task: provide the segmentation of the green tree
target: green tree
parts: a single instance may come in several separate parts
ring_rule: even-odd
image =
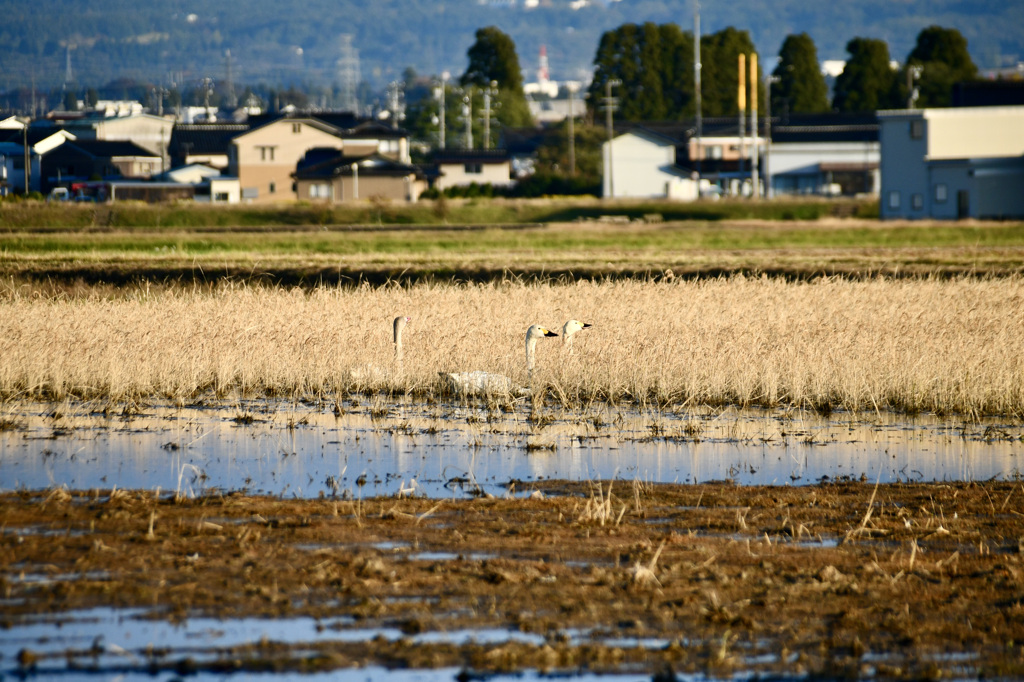
[[[947,107],[951,105],[953,86],[959,82],[977,80],[978,71],[969,54],[967,41],[957,29],[948,29],[932,25],[919,32],[915,46],[908,56],[899,84],[904,88],[910,83],[914,73],[918,74],[915,84],[918,90],[917,107]],[[910,91],[904,89],[902,92],[905,100]],[[911,73],[911,80],[906,76]]]
[[[729,116],[738,114],[738,58],[740,54],[750,55],[757,52],[748,32],[729,27],[719,32],[701,37],[702,93],[702,109],[705,116]],[[759,96],[763,95],[759,84]],[[747,67],[749,80],[749,60]],[[761,80],[758,75],[757,80],[760,85]],[[759,101],[763,101],[763,97],[759,97]]]
[[[577,177],[592,182],[600,182],[602,170],[602,145],[606,140],[606,132],[602,126],[583,124],[577,121],[574,127],[574,143],[575,168]],[[537,150],[536,172],[552,175],[567,175],[570,167],[567,120],[548,130]]]
[[[869,112],[901,106],[894,93],[898,93],[898,76],[891,67],[888,46],[883,40],[864,38],[855,38],[848,42],[846,48],[850,56],[842,72],[836,79],[833,94],[833,106],[836,110],[844,112]]]
[[[616,118],[634,121],[676,119],[694,115],[693,78],[693,49],[692,34],[682,32],[676,24],[657,25],[649,22],[642,25],[626,24],[603,34],[594,60],[595,75],[589,90],[589,105],[593,114],[597,115],[606,95],[606,84],[611,80],[619,83],[613,94],[620,102]]]
[[[64,93],[63,100],[63,109],[66,111],[78,111],[78,99],[77,94],[73,91],[69,90]]]
[[[779,61],[772,74],[780,80],[771,89],[772,100],[771,104],[773,112],[812,113],[829,111],[828,89],[819,66],[816,45],[807,33],[786,36],[779,53]]]
[[[496,27],[492,26],[476,30],[476,40],[467,53],[469,64],[466,71],[460,78],[460,84],[465,88],[474,88],[474,109],[478,110],[477,99],[482,99],[482,90],[496,83],[497,93],[495,102],[498,122],[507,126],[517,127],[531,125],[532,119],[524,93],[520,66],[514,43],[509,36]]]

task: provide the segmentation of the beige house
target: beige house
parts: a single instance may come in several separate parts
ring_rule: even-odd
[[[447,150],[436,152],[433,159],[438,175],[433,187],[441,191],[454,186],[468,186],[474,183],[478,185],[490,185],[494,187],[506,187],[514,184],[511,171],[511,160],[507,150]]]
[[[295,174],[296,192],[299,199],[317,202],[335,203],[366,199],[378,199],[407,202],[415,201],[427,187],[427,181],[423,172],[415,166],[388,158],[376,153],[367,155],[353,155],[337,152],[332,149],[314,149],[299,164]]]
[[[293,187],[293,176],[299,162],[309,150],[316,148],[332,148],[341,151],[345,145],[337,128],[312,118],[280,118],[233,137],[229,150],[228,174],[238,178],[241,184],[243,201],[262,203],[293,200],[297,197]]]

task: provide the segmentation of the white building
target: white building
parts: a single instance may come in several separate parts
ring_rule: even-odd
[[[683,200],[693,200],[697,198],[697,183],[691,176],[690,171],[677,165],[677,154],[678,140],[643,128],[636,128],[613,138],[602,145],[603,165],[603,196],[607,198],[665,198]]]
[[[881,128],[881,189],[880,216],[884,219],[1024,218],[1024,106],[1006,106],[884,111],[879,113]]]

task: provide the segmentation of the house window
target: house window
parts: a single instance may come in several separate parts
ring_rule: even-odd
[[[261,161],[275,161],[275,146],[257,146],[256,148],[259,152]]]
[[[274,182],[270,182],[269,185],[269,193],[272,194],[276,192],[276,183]]]
[[[301,123],[292,123],[292,131],[295,135],[301,133],[302,125]]]
[[[220,202],[225,203],[229,201],[229,196],[227,192],[217,192],[214,196],[214,202]]]
[[[923,193],[913,193],[912,196],[912,209],[918,211],[923,209],[924,202],[923,201]]]
[[[920,119],[910,121],[910,135],[911,139],[921,139],[924,135],[924,121]]]
[[[329,198],[330,190],[328,183],[317,183],[315,184],[311,184],[309,188],[309,194],[310,198]]]
[[[947,184],[936,184],[934,190],[934,198],[936,203],[944,203],[947,201],[948,193]]]
[[[900,193],[897,191],[890,191],[888,197],[888,207],[892,210],[896,210],[900,208]]]
[[[722,146],[718,145],[713,145],[705,147],[705,159],[714,160],[718,160],[723,158],[723,150]]]
[[[482,164],[478,163],[466,163],[464,166],[464,170],[466,174],[482,174],[483,170]]]

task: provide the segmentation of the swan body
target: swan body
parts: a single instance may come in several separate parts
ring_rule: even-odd
[[[564,325],[562,331],[562,339],[563,347],[567,349],[569,354],[573,353],[572,338],[576,333],[592,326],[590,323],[583,323],[574,319],[569,319]]]
[[[478,370],[469,372],[447,373],[443,374],[457,392],[467,394],[499,394],[512,392],[513,383],[510,377],[500,374]]]
[[[520,394],[529,393],[528,389],[517,388],[510,377],[501,374],[477,370],[477,371],[453,373],[442,373],[448,380],[456,391],[465,394],[488,394],[515,393]],[[557,333],[551,331],[540,325],[530,325],[526,333],[525,342],[526,364],[528,372],[531,376],[535,362],[535,351],[538,340],[545,337],[558,337]]]

